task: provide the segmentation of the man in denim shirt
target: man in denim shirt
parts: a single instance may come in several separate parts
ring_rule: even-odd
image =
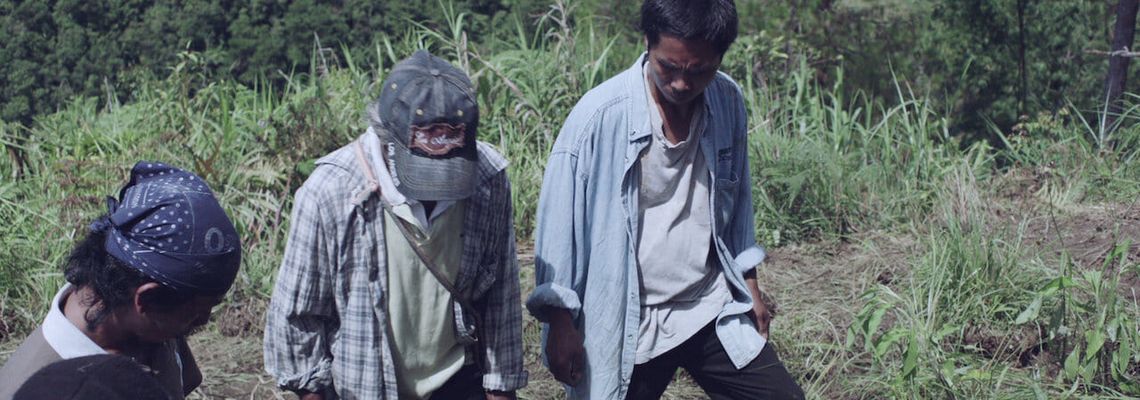
[[[747,117],[740,88],[717,68],[737,33],[737,14],[731,0],[647,0],[642,7],[641,25],[648,50],[631,68],[586,93],[569,115],[549,158],[540,199],[536,237],[536,289],[526,303],[531,313],[546,325],[545,357],[553,375],[565,384],[571,398],[608,399],[655,399],[661,396],[679,366],[685,368],[712,399],[803,398],[802,392],[766,341],[771,314],[761,298],[754,267],[764,259],[764,251],[755,243],[747,150]]]

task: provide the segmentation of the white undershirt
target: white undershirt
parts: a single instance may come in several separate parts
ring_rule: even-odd
[[[708,114],[702,98],[698,99],[687,139],[674,144],[664,136],[661,110],[653,98],[646,65],[645,78],[647,102],[646,107],[652,129],[651,141],[640,158],[639,219],[637,254],[641,292],[641,315],[635,363],[641,364],[674,348],[688,339],[715,318],[731,298],[723,272],[711,248],[713,229],[710,189],[711,175],[700,145]]]

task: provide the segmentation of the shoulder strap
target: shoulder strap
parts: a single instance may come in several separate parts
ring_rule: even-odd
[[[355,154],[359,165],[365,174],[365,178],[367,182],[368,190],[359,194],[359,198],[355,199],[357,204],[361,204],[369,196],[374,192],[381,195],[381,188],[379,182],[367,160],[362,141],[358,139],[354,143]]]
[[[482,325],[477,311],[461,294],[451,281],[441,272],[427,255],[418,242],[413,239],[414,235],[410,231],[405,222],[394,215],[389,205],[381,199],[380,204],[394,221],[405,239],[424,265],[442,286],[451,294],[453,301],[458,302],[463,310],[467,310],[473,319],[476,330],[475,338],[477,342],[481,339],[478,333]],[[380,185],[364,153],[363,143],[358,140],[355,144],[355,152],[361,168],[365,170],[366,178],[370,187],[368,193],[373,192],[381,194]]]

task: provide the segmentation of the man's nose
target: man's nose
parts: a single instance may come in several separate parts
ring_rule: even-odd
[[[690,89],[690,85],[688,81],[684,79],[679,78],[673,80],[671,84],[671,88],[676,92],[686,92]]]

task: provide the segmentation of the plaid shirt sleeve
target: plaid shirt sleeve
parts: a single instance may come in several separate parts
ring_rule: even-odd
[[[491,220],[496,223],[491,231],[496,233],[494,241],[499,274],[487,295],[483,324],[485,326],[482,339],[486,350],[486,365],[483,385],[486,390],[513,391],[526,386],[528,377],[523,365],[522,324],[519,279],[519,270],[515,246],[515,239],[511,201],[510,185],[506,172],[502,170],[492,181],[490,204]]]
[[[264,361],[267,372],[276,379],[277,385],[287,390],[320,392],[332,387],[330,341],[338,324],[335,310],[334,283],[336,240],[336,229],[327,207],[334,203],[322,198],[329,192],[321,187],[321,182],[328,181],[328,177],[322,177],[319,170],[296,192],[287,244],[269,307],[264,335]]]

